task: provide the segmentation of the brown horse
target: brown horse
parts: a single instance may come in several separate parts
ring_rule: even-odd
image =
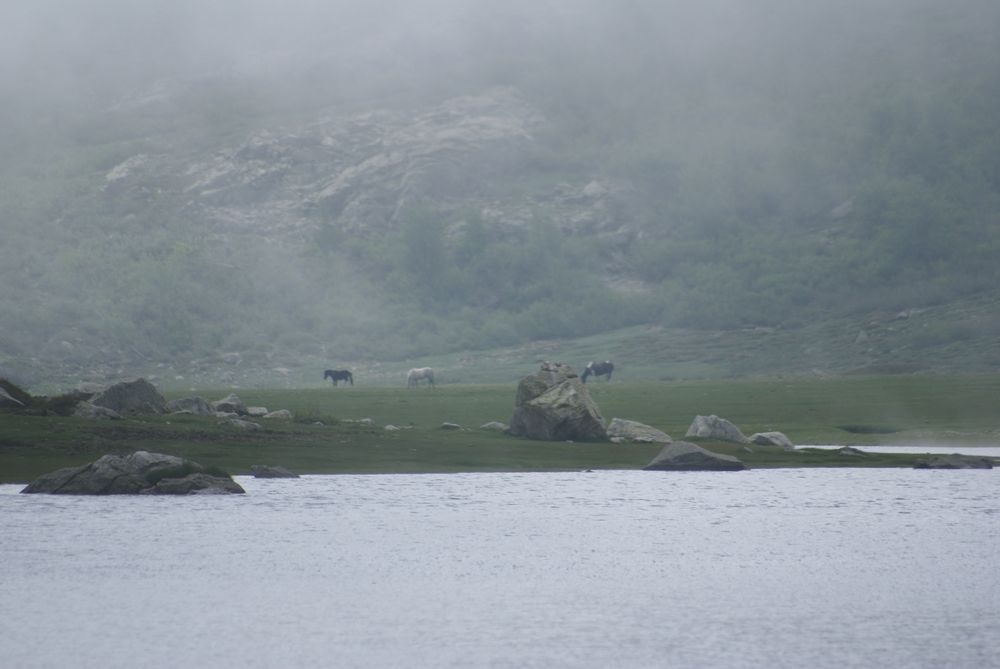
[[[348,370],[331,370],[329,369],[324,371],[324,379],[330,379],[335,387],[338,385],[338,381],[344,381],[349,382],[352,387],[353,385],[353,374]]]

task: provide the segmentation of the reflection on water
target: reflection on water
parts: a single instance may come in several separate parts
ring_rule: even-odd
[[[239,479],[248,495],[171,498],[101,498],[16,495],[19,486],[0,486],[0,583],[0,665],[21,667],[326,666],[351,667],[712,667],[989,666],[1000,652],[999,589],[994,564],[1000,541],[996,471],[844,470],[803,469],[719,473],[611,472],[382,476],[309,476],[294,480]]]

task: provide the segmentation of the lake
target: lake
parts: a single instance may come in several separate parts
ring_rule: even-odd
[[[0,667],[513,667],[796,667],[996,667],[1000,653],[1000,470],[786,469],[724,473],[681,473],[626,471],[427,475],[309,476],[296,480],[237,479],[248,491],[246,496],[96,497],[18,495],[22,486],[0,485]]]

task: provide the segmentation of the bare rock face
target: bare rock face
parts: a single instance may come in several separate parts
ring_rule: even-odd
[[[596,404],[574,370],[570,366],[560,363],[544,362],[538,372],[521,380],[518,386],[515,402],[515,408],[509,430],[510,434],[533,439],[555,441],[605,441],[607,437],[604,421]]]
[[[744,462],[733,456],[715,453],[689,442],[680,441],[665,446],[660,452],[644,469],[649,470],[672,471],[736,471],[748,469]]]
[[[330,109],[298,125],[260,129],[230,145],[207,154],[171,150],[160,153],[139,153],[124,160],[107,172],[104,197],[130,199],[156,192],[162,205],[199,226],[223,234],[250,233],[285,239],[310,239],[320,229],[338,235],[377,234],[396,229],[409,209],[432,200],[437,209],[459,212],[477,209],[485,220],[518,229],[533,225],[539,201],[492,186],[522,173],[545,150],[544,133],[548,121],[542,110],[514,87],[496,86],[459,96],[405,108],[393,106],[353,111]],[[629,244],[636,232],[620,213],[634,197],[632,184],[597,180],[591,175],[581,175],[579,179],[554,186],[542,196],[548,216],[559,229],[572,234],[600,235],[614,243]]]
[[[131,494],[187,494],[208,492],[239,493],[245,492],[228,474],[176,456],[142,451],[137,451],[127,456],[106,455],[87,465],[61,469],[41,476],[23,489],[22,493],[74,494],[88,495]]]
[[[151,383],[141,378],[134,381],[117,383],[92,396],[89,401],[93,405],[110,409],[120,414],[135,413],[162,414],[167,412],[166,400]]]
[[[730,422],[715,415],[704,416],[700,415],[695,417],[685,436],[690,437],[695,437],[746,444],[750,441],[738,428]]]

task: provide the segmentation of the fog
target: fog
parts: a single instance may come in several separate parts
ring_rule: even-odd
[[[846,21],[882,20],[881,13],[893,15],[930,2],[878,2],[800,3],[777,0],[749,4],[727,0],[654,2],[648,1],[567,0],[498,2],[449,0],[348,2],[247,0],[205,3],[188,0],[173,2],[109,0],[81,3],[70,0],[42,0],[30,3],[8,3],[0,31],[4,81],[28,94],[61,92],[81,96],[112,96],[162,77],[189,76],[222,70],[257,73],[283,73],[320,64],[335,71],[362,68],[359,77],[412,76],[469,77],[468,68],[480,68],[478,76],[502,76],[496,69],[506,67],[558,66],[568,71],[593,67],[625,73],[624,68],[639,67],[649,77],[661,68],[682,72],[705,66],[754,62],[790,42],[815,50]]]
[[[0,321],[0,366],[28,357],[130,361],[128,350],[139,349],[144,362],[271,346],[324,357],[385,359],[592,335],[636,325],[713,329],[769,328],[793,331],[818,320],[852,317],[851,340],[880,312],[953,309],[905,342],[873,345],[842,362],[835,337],[805,345],[812,354],[789,364],[804,366],[925,365],[922,348],[987,335],[995,318],[953,305],[983,304],[997,277],[998,138],[995,120],[1000,93],[1000,6],[990,0],[758,0],[338,1],[40,0],[0,8],[1,186],[3,310],[21,316]],[[720,373],[747,373],[745,360]],[[438,261],[420,262],[416,246]]]

